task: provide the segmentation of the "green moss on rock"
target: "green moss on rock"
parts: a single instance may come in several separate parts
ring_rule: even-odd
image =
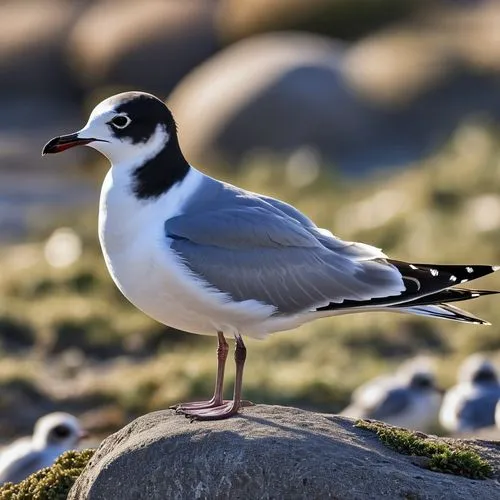
[[[0,500],[65,500],[70,489],[94,453],[94,449],[87,449],[82,451],[67,451],[58,458],[51,467],[45,468],[36,472],[18,484],[7,483],[0,488]]]
[[[430,470],[467,477],[473,479],[485,479],[491,476],[493,471],[490,464],[471,448],[463,444],[452,444],[436,439],[431,439],[424,434],[386,425],[382,423],[364,420],[358,420],[355,425],[359,428],[376,433],[379,438],[385,445],[402,454],[414,456],[425,457],[429,459],[425,466]]]

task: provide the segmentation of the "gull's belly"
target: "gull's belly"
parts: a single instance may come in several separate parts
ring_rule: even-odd
[[[106,264],[115,283],[128,300],[138,308],[154,319],[168,326],[182,330],[202,334],[216,334],[214,328],[210,323],[210,318],[197,312],[196,301],[191,295],[184,284],[178,280],[176,274],[169,271],[163,264],[154,251],[145,251],[135,245],[123,251],[112,254],[104,253]]]
[[[215,335],[219,330],[229,334],[237,331],[244,334],[260,336],[261,325],[269,318],[273,311],[272,307],[263,305],[255,301],[231,302],[226,295],[210,288],[188,273],[175,254],[168,246],[168,242],[164,236],[159,243],[156,238],[144,234],[140,237],[127,240],[136,242],[111,250],[105,239],[101,241],[106,264],[115,283],[129,301],[152,318],[168,326],[198,334]],[[148,240],[150,245],[144,245]]]

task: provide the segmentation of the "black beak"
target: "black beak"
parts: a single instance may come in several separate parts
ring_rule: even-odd
[[[70,148],[77,146],[89,144],[91,142],[98,140],[94,138],[80,138],[77,133],[56,137],[49,141],[43,148],[42,155],[57,153],[61,152]]]

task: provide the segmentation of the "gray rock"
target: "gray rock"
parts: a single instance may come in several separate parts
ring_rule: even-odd
[[[252,498],[272,499],[320,498],[355,499],[380,498],[456,499],[477,497],[485,500],[498,498],[498,486],[495,480],[477,481],[427,470],[415,465],[415,458],[399,454],[382,445],[374,434],[354,427],[351,419],[283,407],[259,405],[245,410],[239,417],[217,422],[191,422],[170,410],[151,413],[136,420],[104,441],[70,492],[69,500],[94,500],[107,498],[132,499],[223,499]],[[485,446],[478,451],[498,460],[498,453]]]
[[[398,36],[388,35],[362,40],[349,47],[322,36],[293,33],[280,33],[256,36],[232,45],[195,69],[181,81],[168,100],[178,122],[180,141],[189,160],[200,165],[222,162],[231,165],[239,165],[257,152],[278,160],[286,160],[297,151],[309,149],[316,153],[320,164],[338,166],[343,172],[356,175],[382,168],[400,167],[419,160],[435,151],[446,142],[461,120],[471,115],[485,116],[500,120],[500,94],[498,90],[498,78],[494,75],[453,72],[448,60],[437,46],[416,38],[411,34],[400,32]],[[417,70],[407,71],[407,59],[413,62]],[[371,73],[367,60],[378,69]]]
[[[221,159],[231,163],[241,161],[250,150],[262,150],[285,156],[306,145],[316,151],[329,162],[339,159],[346,149],[358,148],[361,131],[369,132],[370,124],[363,106],[353,96],[343,79],[340,67],[343,55],[343,46],[325,37],[295,33],[258,36],[235,44],[195,69],[183,80],[168,99],[179,125],[180,141],[189,158],[204,163]]]

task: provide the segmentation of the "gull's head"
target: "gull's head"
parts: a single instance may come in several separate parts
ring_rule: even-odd
[[[70,414],[62,412],[56,412],[44,416],[37,421],[34,429],[33,438],[33,442],[36,448],[40,449],[51,448],[63,450],[67,450],[75,448],[79,441],[88,435],[82,428],[78,419]]]
[[[459,381],[463,383],[469,383],[481,385],[498,384],[498,372],[492,362],[481,354],[473,354],[467,358],[462,364],[459,371]]]
[[[99,151],[110,160],[113,165],[125,162],[132,163],[153,157],[171,141],[177,142],[175,122],[169,109],[161,100],[150,94],[142,92],[125,92],[108,98],[96,106],[92,112],[86,125],[78,132],[53,138],[45,146],[42,154],[58,153],[79,145],[87,145]]]

